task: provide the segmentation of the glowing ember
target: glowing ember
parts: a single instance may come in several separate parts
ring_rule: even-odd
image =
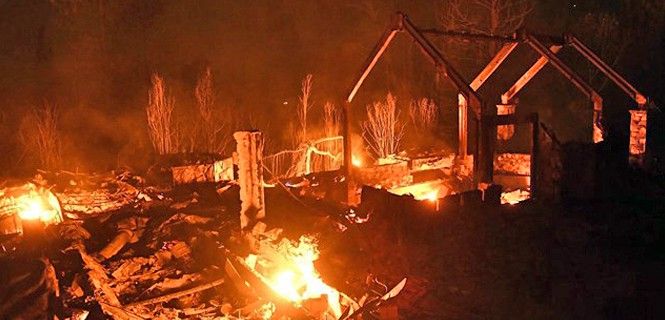
[[[441,179],[432,181],[393,188],[388,190],[390,193],[398,195],[405,195],[409,194],[413,196],[416,200],[423,201],[427,201],[436,202],[440,198],[447,195],[449,190],[443,183]]]
[[[519,189],[516,190],[508,192],[503,192],[501,195],[501,204],[508,204],[513,205],[530,198],[530,192],[525,190]]]
[[[47,225],[52,224],[60,223],[63,219],[60,205],[55,195],[49,190],[42,187],[38,187],[31,182],[22,186],[9,189],[5,194],[0,195],[4,197],[1,201],[8,207],[15,211],[22,220],[35,220],[39,219]]]
[[[424,196],[424,200],[429,200],[427,201],[435,202],[438,198],[438,190],[434,190],[430,192],[425,194]]]
[[[390,155],[390,156],[383,158],[381,158],[377,159],[378,166],[379,165],[385,165],[398,163],[405,160],[396,158],[394,155]]]
[[[352,156],[352,165],[355,167],[361,167],[362,165],[362,160],[356,157],[357,156]]]
[[[328,313],[338,318],[342,314],[341,293],[323,282],[313,264],[319,257],[318,249],[312,237],[302,236],[297,244],[284,238],[279,243],[274,243],[269,240],[261,240],[258,255],[251,254],[245,258],[245,264],[252,270],[279,295],[299,306],[306,300],[315,299],[326,296],[328,304]]]

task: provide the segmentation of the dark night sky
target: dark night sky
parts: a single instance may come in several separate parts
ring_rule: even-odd
[[[442,0],[396,1],[279,1],[192,1],[118,1],[0,0],[0,92],[2,152],[8,155],[1,164],[5,170],[26,164],[15,142],[17,125],[30,107],[46,99],[59,106],[68,165],[89,169],[99,169],[134,160],[149,147],[146,134],[144,112],[151,73],[163,74],[176,99],[176,107],[182,114],[194,105],[192,90],[201,71],[210,66],[214,75],[219,105],[251,117],[254,124],[274,135],[271,141],[277,148],[283,139],[284,124],[292,120],[301,80],[308,73],[314,74],[314,101],[321,106],[326,100],[339,101],[393,13],[401,9],[422,27],[435,27]],[[658,0],[574,1],[539,0],[526,25],[540,32],[585,31],[578,22],[587,14],[609,13],[617,17],[621,32],[616,35],[627,43],[616,68],[646,94],[662,102],[663,47],[662,14],[639,8],[664,9]],[[384,95],[388,89],[402,95],[449,97],[440,101],[447,105],[454,96],[450,88],[433,86],[432,69],[409,41],[400,38],[379,66],[359,98],[360,105]],[[569,109],[571,103],[584,99],[555,75],[543,75],[522,98],[569,136],[584,129],[567,129],[555,115],[557,108]],[[622,97],[607,105],[608,113],[624,114],[630,104]],[[471,79],[484,62],[458,64],[466,77]],[[621,97],[610,84],[604,92],[610,97]],[[508,73],[523,70],[530,62],[508,68]],[[592,38],[589,45],[604,43]],[[576,57],[563,55],[575,64]]]

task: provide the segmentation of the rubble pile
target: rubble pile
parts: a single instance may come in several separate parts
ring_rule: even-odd
[[[151,200],[150,196],[142,188],[145,182],[141,177],[135,176],[126,171],[90,175],[64,171],[54,172],[42,171],[33,178],[36,184],[49,187],[57,196],[64,211],[69,219],[79,219],[85,217],[90,217],[119,210],[125,207],[130,206],[142,200]]]
[[[45,246],[29,253],[55,270],[58,306],[54,312],[60,319],[271,319],[275,318],[338,319],[356,318],[360,315],[375,311],[386,301],[401,291],[403,283],[390,293],[389,288],[369,294],[364,292],[361,285],[355,285],[354,298],[324,283],[313,264],[320,252],[312,244],[316,235],[307,235],[308,245],[288,247],[297,237],[286,238],[279,229],[269,229],[262,221],[248,231],[241,231],[238,188],[204,186],[188,188],[158,189],[146,186],[144,179],[127,172],[87,175],[64,172],[52,173],[42,172],[33,180],[54,192],[62,203],[63,222],[44,229]],[[0,253],[2,259],[27,252],[18,246]],[[291,278],[290,270],[300,270],[301,278]],[[306,264],[302,257],[310,257]],[[265,273],[269,270],[282,273]]]
[[[530,169],[531,171],[530,162],[530,154],[510,153],[503,153],[501,154],[497,154],[494,161],[494,168],[497,174],[510,174],[527,176],[530,175]]]

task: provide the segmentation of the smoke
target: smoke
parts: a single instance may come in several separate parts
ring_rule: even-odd
[[[14,173],[20,167],[28,172],[38,165],[26,161],[19,150],[17,135],[19,125],[31,107],[47,100],[59,107],[63,166],[69,169],[104,170],[121,165],[144,167],[153,160],[153,152],[148,136],[145,110],[151,74],[157,73],[163,76],[175,99],[174,117],[189,121],[198,109],[194,92],[199,75],[209,66],[215,83],[216,107],[229,116],[237,128],[253,128],[266,131],[267,152],[287,147],[292,137],[286,133],[289,126],[298,127],[294,109],[297,104],[303,75],[313,74],[315,82],[312,92],[313,109],[307,135],[322,134],[323,104],[328,101],[342,107],[345,94],[362,64],[396,11],[403,10],[420,26],[436,27],[439,1],[324,0],[320,1],[239,1],[223,0],[141,1],[92,1],[24,0],[0,2],[0,102],[0,151],[7,155],[0,162],[0,174]],[[405,102],[422,97],[432,97],[442,109],[441,137],[454,139],[455,123],[454,90],[435,76],[431,64],[411,41],[400,35],[367,80],[352,106],[353,131],[359,134],[365,106],[384,97],[389,90]],[[474,76],[473,68],[464,68],[463,76],[470,79]],[[555,100],[540,95],[534,100]]]

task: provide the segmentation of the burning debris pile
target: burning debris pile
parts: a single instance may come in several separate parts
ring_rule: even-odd
[[[273,290],[283,298],[291,302],[296,306],[301,306],[309,300],[324,299],[321,313],[338,319],[342,313],[342,305],[340,301],[340,292],[323,282],[314,266],[314,262],[318,259],[319,252],[313,238],[304,236],[296,243],[284,238],[277,240],[280,230],[269,233],[264,239],[257,239],[257,254],[249,254],[243,261],[251,271]],[[346,296],[345,302],[348,309],[353,301]]]
[[[8,216],[12,207],[17,214],[13,219],[20,221],[35,217],[51,222],[39,230],[30,229],[43,234],[44,246],[29,254],[35,259],[41,259],[55,268],[58,306],[54,312],[60,319],[148,319],[200,318],[205,319],[270,319],[275,318],[338,319],[356,318],[374,310],[399,290],[386,297],[375,294],[362,296],[362,292],[355,292],[355,299],[326,283],[314,266],[320,255],[315,235],[302,235],[299,240],[288,239],[282,235],[282,229],[268,229],[266,224],[259,222],[249,231],[240,231],[237,187],[193,191],[177,188],[170,190],[148,187],[143,179],[128,172],[86,176],[81,174],[41,172],[33,183],[2,191],[3,217]],[[2,259],[28,252],[19,246],[3,246]]]

